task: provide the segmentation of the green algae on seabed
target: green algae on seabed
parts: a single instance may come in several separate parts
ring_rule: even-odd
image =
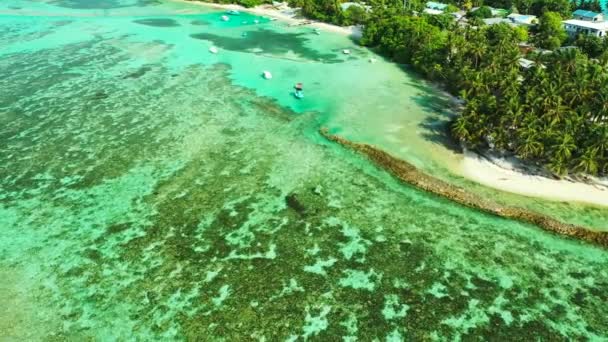
[[[281,340],[292,339],[329,340],[520,339],[524,340],[601,339],[608,335],[605,303],[608,299],[607,251],[544,233],[535,227],[482,214],[398,183],[386,173],[317,135],[317,113],[289,111],[280,100],[270,100],[234,83],[245,82],[239,64],[252,63],[250,53],[225,52],[225,64],[216,64],[190,50],[188,32],[164,36],[156,30],[183,30],[193,18],[176,18],[182,26],[165,28],[140,25],[128,17],[76,21],[60,28],[50,24],[52,18],[1,21],[0,44],[10,41],[0,60],[0,197],[0,288],[11,296],[0,295],[0,328],[0,339],[99,340],[132,339],[153,340]],[[40,42],[32,28],[47,28],[46,37],[78,30],[65,44],[55,40]],[[330,260],[323,275],[307,271],[306,267]],[[96,32],[97,39],[81,40],[83,32]],[[287,198],[296,198],[299,206],[289,205]],[[20,31],[30,39],[20,43]],[[191,63],[196,57],[210,64]]]

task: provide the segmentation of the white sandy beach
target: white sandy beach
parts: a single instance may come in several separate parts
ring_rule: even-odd
[[[343,27],[307,19],[303,18],[298,18],[293,15],[293,9],[285,10],[281,10],[276,8],[271,5],[262,5],[251,8],[246,8],[240,5],[228,4],[220,4],[197,1],[185,0],[171,0],[174,1],[203,6],[210,8],[214,8],[226,10],[233,10],[247,12],[261,16],[264,16],[282,21],[294,26],[304,25],[322,30],[349,36],[355,39],[362,37],[362,26],[355,26]]]
[[[467,151],[461,165],[461,171],[463,176],[483,185],[504,191],[523,195],[565,202],[571,201],[603,206],[608,206],[608,180],[595,179],[593,183],[578,182],[566,179],[558,180],[541,176],[527,174],[520,171],[512,161],[501,159],[489,159]]]

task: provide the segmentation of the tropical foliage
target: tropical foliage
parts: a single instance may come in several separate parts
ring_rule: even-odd
[[[520,66],[519,61],[522,56],[517,46],[526,37],[522,31],[505,24],[478,27],[453,25],[447,28],[426,16],[412,16],[402,11],[386,9],[374,12],[365,29],[362,45],[378,46],[379,50],[399,62],[409,64],[430,79],[442,82],[452,93],[457,94],[465,101],[463,113],[453,122],[452,134],[470,148],[491,149],[518,156],[522,159],[544,166],[555,174],[560,176],[570,172],[591,174],[608,173],[608,54],[605,47],[607,43],[590,38],[579,38],[577,44],[594,53],[590,57],[576,48],[562,49],[532,57],[536,63],[527,69]],[[535,40],[541,44],[555,42],[553,46],[543,45],[555,49],[565,38],[558,13],[546,12],[541,19]]]
[[[552,50],[560,47],[567,38],[567,35],[563,27],[562,19],[558,13],[547,11],[540,18],[535,37],[536,45],[541,48]]]

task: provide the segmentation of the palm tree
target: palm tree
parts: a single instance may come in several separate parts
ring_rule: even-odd
[[[548,166],[548,168],[552,173],[561,178],[562,177],[568,173],[568,170],[567,165],[563,160],[559,158],[556,158],[552,160]]]
[[[468,141],[470,138],[470,133],[468,127],[468,123],[467,119],[463,116],[461,114],[455,121],[452,126],[452,132],[454,136],[462,141]]]
[[[577,159],[576,164],[574,169],[580,172],[588,174],[595,175],[598,173],[599,165],[597,158],[597,149],[593,148],[589,148]]]
[[[518,147],[516,151],[519,156],[525,159],[535,158],[541,156],[544,150],[544,145],[540,141],[538,133],[534,131],[530,130],[524,133],[525,137]]]
[[[473,57],[474,61],[474,68],[478,68],[482,57],[483,57],[486,52],[486,48],[484,44],[477,42],[479,43],[472,43],[474,44],[470,47],[470,51]]]
[[[567,74],[572,74],[576,68],[581,66],[579,62],[581,55],[578,49],[562,49],[564,50],[559,50],[552,54],[553,60],[556,64],[555,65],[560,67]]]
[[[572,153],[577,147],[573,138],[570,134],[566,133],[562,136],[560,143],[554,146],[554,153],[557,158],[562,160],[567,161],[571,159]]]
[[[591,144],[592,148],[596,149],[599,156],[604,157],[608,157],[606,154],[608,153],[608,124],[601,124],[596,126],[592,129],[591,136]]]

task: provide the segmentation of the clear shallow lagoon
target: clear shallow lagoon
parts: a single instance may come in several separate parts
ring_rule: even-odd
[[[371,52],[354,46],[347,38],[327,33],[317,36],[308,28],[292,28],[245,14],[226,23],[219,21],[222,13],[182,4],[153,1],[10,0],[0,3],[0,340],[166,339],[231,340],[339,340],[455,339],[476,336],[507,339],[605,338],[608,333],[608,252],[549,234],[532,226],[488,216],[402,185],[357,156],[323,140],[316,131],[322,125],[353,140],[375,143],[439,176],[467,184],[448,171],[452,153],[432,135],[447,117],[448,99],[389,62],[368,63]],[[577,222],[605,223],[606,211],[506,196],[501,200],[515,202]],[[304,82],[306,98],[298,102],[290,93],[295,82]],[[273,81],[261,79],[262,70],[273,71]],[[478,186],[480,193],[495,197],[497,193]],[[217,56],[207,52],[211,45],[220,47]],[[345,47],[354,51],[351,56],[340,54]]]

